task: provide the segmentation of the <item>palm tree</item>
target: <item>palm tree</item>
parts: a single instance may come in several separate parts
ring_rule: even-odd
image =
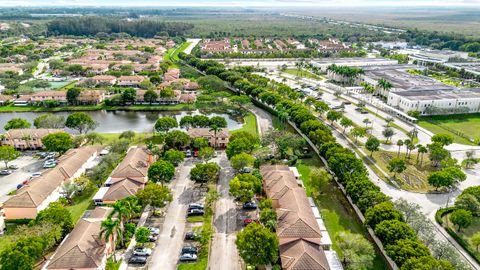
[[[223,129],[215,125],[214,125],[212,126],[211,126],[209,131],[214,133],[214,148],[216,148],[217,144],[217,133]]]
[[[399,146],[398,150],[397,157],[399,157],[401,148],[404,144],[405,143],[401,140],[398,140],[397,143],[398,148]]]
[[[384,91],[388,92],[393,86],[390,82],[384,79],[380,79],[378,82],[378,84]]]
[[[119,223],[120,234],[120,238],[121,246],[124,247],[124,241],[123,237],[124,227],[125,220],[128,220],[131,216],[132,214],[130,209],[123,200],[120,200],[115,202],[112,206],[113,210],[110,215],[110,218],[116,215],[117,218]]]
[[[118,219],[112,220],[113,219],[109,216],[106,220],[102,221],[101,226],[101,230],[99,236],[99,237],[104,239],[107,244],[110,240],[112,240],[112,244],[113,256],[115,262],[117,261],[115,253],[116,247],[115,235],[122,235],[122,232],[120,227],[120,223]]]
[[[428,148],[420,144],[418,145],[417,146],[417,153],[418,151],[417,159],[417,163],[418,165],[419,157],[420,155],[421,157],[420,162],[420,166],[422,166],[423,160],[423,155],[428,152]]]

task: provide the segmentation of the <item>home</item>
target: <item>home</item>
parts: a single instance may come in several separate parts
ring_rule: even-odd
[[[96,270],[105,269],[107,259],[114,250],[113,246],[115,242],[115,237],[113,236],[106,241],[103,237],[100,237],[101,227],[102,222],[111,214],[113,208],[101,207],[97,207],[80,220],[79,220],[72,231],[65,238],[56,250],[54,254],[42,269],[47,270],[83,269]]]
[[[308,269],[329,270],[330,266],[321,245],[322,234],[307,197],[305,191],[298,182],[293,172],[285,165],[265,165],[260,167],[260,171],[264,184],[264,191],[268,198],[272,199],[272,205],[277,214],[277,224],[276,233],[279,239],[279,250],[282,268],[287,270],[300,269]]]
[[[121,77],[117,79],[117,84],[118,86],[131,87],[138,87],[143,80],[147,79],[143,76],[133,75],[135,76],[121,76]]]
[[[197,96],[195,93],[182,93],[179,98],[179,102],[182,103],[192,104],[196,102]]]
[[[98,85],[99,84],[104,84],[111,85],[115,84],[116,80],[116,78],[115,76],[107,75],[97,75],[91,78],[93,82],[94,82]]]
[[[31,95],[22,95],[13,101],[13,105],[16,106],[26,106],[30,104]]]
[[[6,105],[8,103],[13,100],[14,100],[14,97],[13,96],[5,95],[1,95],[0,93],[0,106]]]
[[[8,145],[12,146],[17,149],[22,150],[30,150],[41,149],[44,147],[42,142],[42,138],[52,133],[65,132],[61,129],[10,129],[3,135],[1,141],[1,145]]]
[[[37,103],[42,103],[46,101],[56,101],[60,103],[61,104],[66,104],[67,100],[66,96],[67,92],[65,91],[42,91],[44,92],[39,92],[31,95],[30,103],[34,104]]]
[[[96,105],[102,102],[105,98],[105,91],[101,90],[82,90],[79,95],[77,99],[78,102],[83,105]]]
[[[173,81],[179,79],[180,75],[180,70],[176,68],[170,68],[164,73],[163,78],[163,82],[168,82]]]
[[[29,181],[26,185],[17,190],[16,194],[7,200],[4,204],[3,208],[6,220],[17,219],[34,219],[40,211],[48,207],[49,204],[58,200],[62,195],[63,185],[82,175],[95,159],[100,150],[99,146],[89,146],[76,149],[71,149],[61,156],[58,160],[58,165],[54,168],[43,172],[42,175]]]
[[[94,203],[98,205],[101,204],[112,204],[116,201],[136,194],[139,190],[143,189],[148,180],[147,174],[149,166],[154,162],[154,158],[148,150],[144,148],[136,146],[132,146],[127,152],[126,156],[122,161],[115,169],[105,183],[105,187],[102,187],[93,198]]]
[[[195,138],[206,138],[209,142],[210,145],[216,147],[224,148],[227,146],[229,139],[230,135],[227,128],[224,128],[217,132],[216,133],[209,128],[192,128],[187,131],[190,137]]]

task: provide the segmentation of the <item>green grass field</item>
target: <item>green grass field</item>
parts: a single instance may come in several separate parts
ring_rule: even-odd
[[[257,122],[255,114],[249,113],[244,117],[244,123],[242,128],[235,130],[230,131],[231,134],[233,134],[237,132],[244,131],[249,132],[249,133],[254,135],[259,136],[259,132],[257,126]]]
[[[324,78],[322,77],[305,70],[301,70],[290,68],[292,69],[287,69],[286,68],[285,73],[295,76],[299,77],[303,77],[311,79],[321,80]]]
[[[345,207],[348,203],[343,195],[334,182],[332,181],[320,190],[319,195],[314,197],[317,206],[318,206],[333,243],[333,249],[340,254],[341,250],[337,247],[335,238],[336,234],[342,231],[349,231],[353,233],[361,234],[365,237],[367,236],[367,232],[364,226],[356,217],[356,215],[350,207]],[[313,188],[311,185],[309,176],[311,170],[322,166],[320,161],[317,157],[309,159],[303,159],[298,162],[296,166],[300,174],[302,175],[301,178],[305,186],[308,196],[312,196]],[[379,253],[376,253],[374,259],[372,267],[367,269],[387,269],[387,266]]]
[[[460,237],[467,243],[470,245],[470,250],[476,253],[477,258],[480,258],[480,250],[471,242],[471,238],[474,234],[479,232],[480,230],[480,217],[476,217],[474,216],[473,220],[470,226],[460,231],[461,232],[457,231],[458,227],[453,224],[449,219],[450,214],[446,214],[448,215],[443,216],[443,224],[448,226],[449,227]]]
[[[436,116],[422,117],[418,123],[420,126],[425,128],[436,134],[439,133],[444,133],[451,134],[454,138],[454,142],[457,143],[470,145],[474,145],[471,141],[455,133],[463,134],[468,137],[474,140],[476,139],[480,139],[480,114],[478,113],[476,114],[464,114],[454,115]]]

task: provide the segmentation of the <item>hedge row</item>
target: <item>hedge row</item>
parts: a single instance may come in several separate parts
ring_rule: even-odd
[[[299,101],[302,96],[288,86],[278,83],[274,83],[263,77],[252,74],[248,68],[228,70],[221,64],[212,60],[200,60],[193,56],[182,54],[178,56],[186,62],[209,75],[215,75],[228,82],[236,88],[256,100],[260,100],[273,108],[278,112],[286,113],[291,121],[319,148],[321,154],[327,161],[329,166],[336,175],[348,194],[365,216],[365,224],[375,230],[375,234],[381,239],[387,253],[401,269],[414,269],[419,264],[423,266],[427,260],[432,267],[441,267],[438,269],[454,269],[451,263],[434,259],[425,245],[412,233],[413,229],[406,223],[403,214],[395,208],[390,198],[380,192],[379,187],[369,180],[366,168],[362,160],[357,158],[352,150],[347,149],[336,143],[330,129],[313,115],[308,107]],[[398,234],[391,234],[399,229],[404,233]]]

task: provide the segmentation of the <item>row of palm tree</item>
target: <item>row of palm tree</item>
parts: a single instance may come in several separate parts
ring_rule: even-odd
[[[363,68],[358,68],[346,66],[338,66],[335,64],[331,64],[333,65],[328,66],[327,71],[328,71],[336,75],[338,75],[342,77],[341,81],[348,85],[353,85],[355,79],[359,77],[359,75],[363,74],[364,72]]]
[[[126,198],[122,200],[116,201],[112,206],[112,211],[106,220],[104,220],[101,224],[100,238],[108,242],[112,240],[113,244],[113,252],[114,260],[116,261],[115,253],[116,247],[116,243],[117,237],[119,237],[120,247],[125,247],[124,235],[125,231],[125,223],[129,222],[133,218],[138,215],[141,211],[141,207],[136,197],[132,196]]]

